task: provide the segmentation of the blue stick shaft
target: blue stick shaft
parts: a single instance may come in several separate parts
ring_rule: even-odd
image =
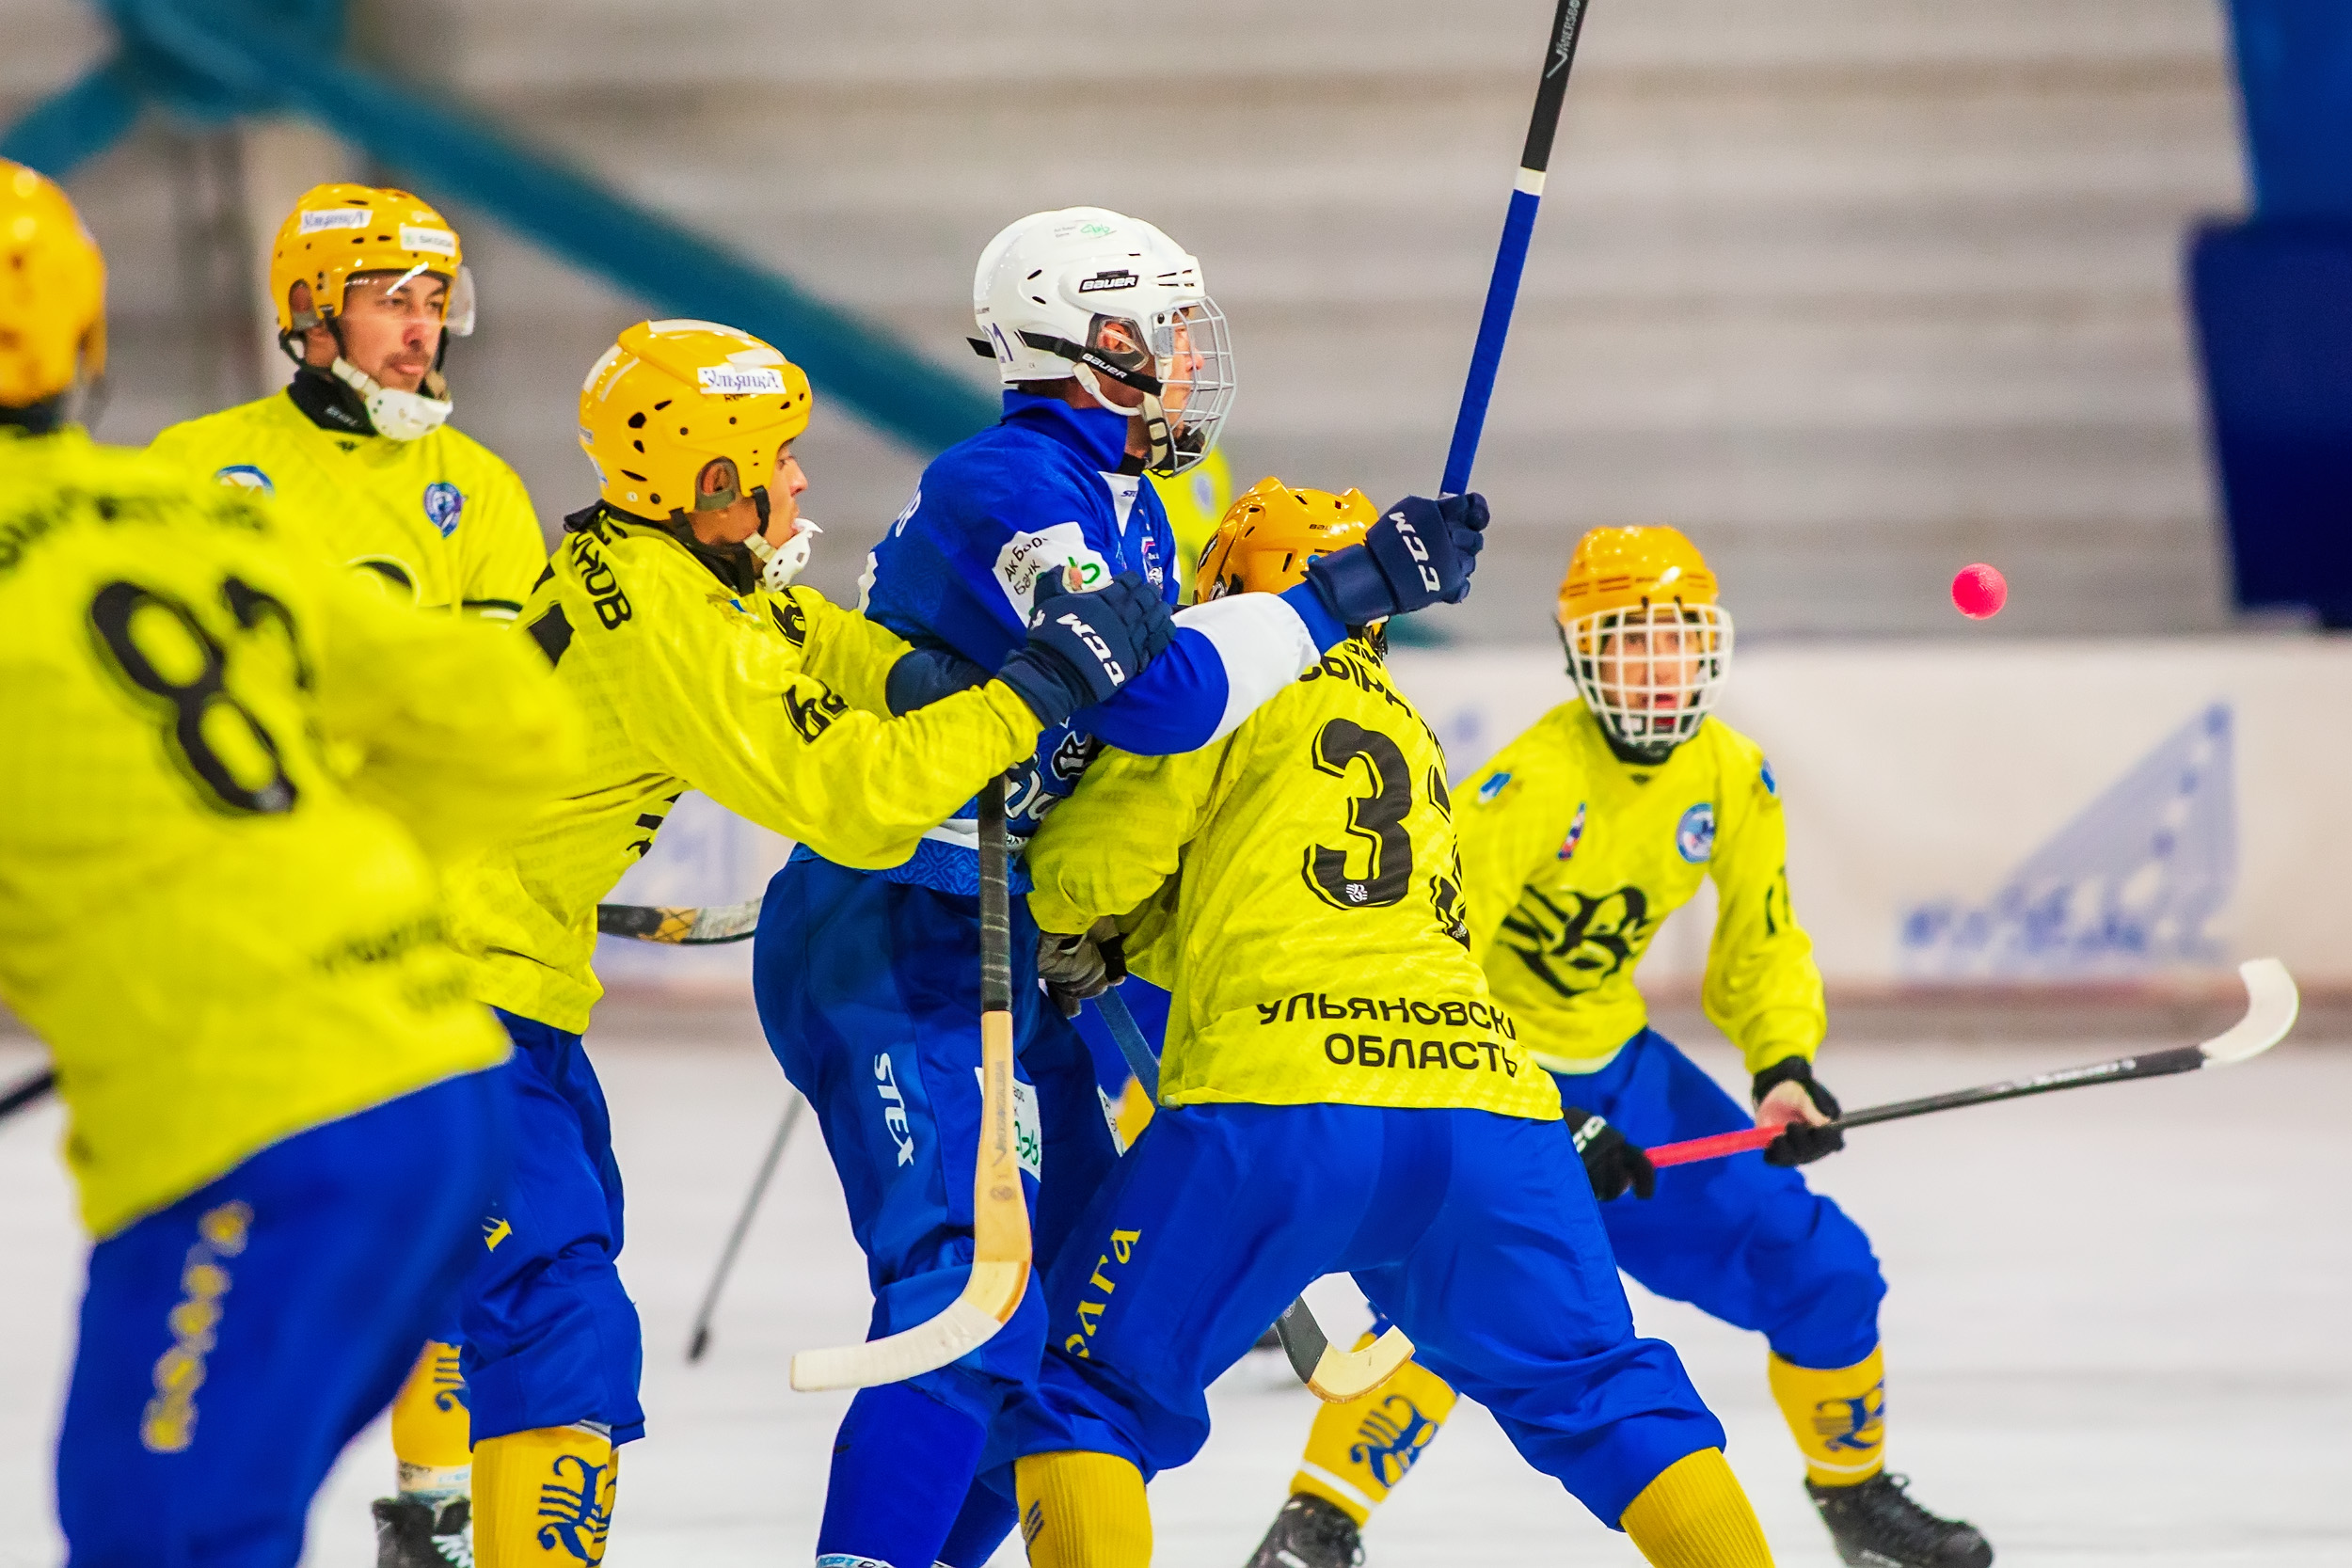
[[[1558,0],[1520,162],[1446,460],[1440,493],[1457,496],[1468,489],[1517,299],[1560,113],[1589,0]]]
[[[1159,1062],[1119,992],[1113,989],[1105,990],[1092,1000],[1131,1070],[1142,1084],[1148,1094],[1156,1101],[1159,1079]]]

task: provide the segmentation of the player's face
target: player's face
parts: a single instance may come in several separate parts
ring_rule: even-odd
[[[1677,712],[1695,700],[1701,657],[1696,633],[1677,625],[1635,625],[1604,632],[1596,673],[1597,683],[1614,705],[1626,711]]]
[[[342,355],[350,364],[389,389],[417,391],[438,353],[448,295],[447,280],[430,274],[359,274],[347,281],[341,321]],[[311,330],[306,344],[306,360],[321,367],[331,363],[337,350],[334,336],[323,327]]]

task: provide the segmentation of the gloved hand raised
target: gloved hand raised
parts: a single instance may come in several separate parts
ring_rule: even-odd
[[[998,673],[1047,727],[1061,723],[1080,709],[1107,700],[1167,648],[1175,632],[1171,610],[1136,572],[1121,572],[1105,587],[1089,593],[1071,593],[1061,572],[1039,574],[1025,647],[1015,652]]]
[[[1439,602],[1459,603],[1466,597],[1489,514],[1483,497],[1473,493],[1437,500],[1411,495],[1387,508],[1360,545],[1319,557],[1309,564],[1308,575],[1328,610],[1350,628]]]
[[[1825,1087],[1814,1080],[1808,1059],[1790,1056],[1773,1064],[1754,1077],[1752,1095],[1757,1109],[1757,1127],[1783,1127],[1781,1135],[1763,1149],[1766,1164],[1788,1167],[1810,1163],[1844,1148],[1842,1130],[1823,1127],[1842,1114],[1838,1101]]]
[[[1584,1165],[1597,1200],[1606,1202],[1622,1196],[1629,1186],[1642,1200],[1654,1196],[1657,1171],[1645,1152],[1602,1117],[1571,1106],[1563,1108],[1564,1123]]]

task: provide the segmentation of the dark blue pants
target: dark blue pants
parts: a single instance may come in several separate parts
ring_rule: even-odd
[[[80,1340],[57,1449],[58,1509],[73,1568],[291,1568],[300,1558],[310,1498],[347,1441],[388,1404],[479,1251],[475,1222],[502,1181],[511,1123],[503,1069],[456,1078],[295,1135],[260,1151],[215,1181],[94,1246],[80,1314]]]
[[[875,1304],[868,1334],[876,1338],[936,1316],[963,1288],[972,1254],[972,1192],[980,1115],[977,898],[884,879],[800,854],[771,879],[755,942],[755,987],[765,1035],[787,1075],[813,1105],[842,1183],[854,1232],[867,1258]],[[1011,904],[1014,1022],[1024,1156],[1041,1265],[1050,1257],[1117,1156],[1089,1052],[1075,1031],[1036,988],[1035,928],[1022,898]],[[1043,1337],[1041,1298],[1034,1288],[1010,1321],[984,1348],[913,1385],[987,1426],[1009,1391],[1032,1383]]]
[[[1655,1196],[1645,1201],[1627,1195],[1599,1210],[1620,1266],[1653,1293],[1692,1304],[1721,1321],[1764,1334],[1774,1353],[1799,1367],[1828,1370],[1864,1361],[1879,1342],[1877,1310],[1886,1286],[1865,1232],[1831,1200],[1811,1191],[1799,1170],[1767,1165],[1759,1152],[1662,1169]],[[1752,1127],[1755,1117],[1663,1036],[1645,1028],[1605,1068],[1589,1075],[1555,1075],[1564,1101],[1600,1115],[1644,1147]]]
[[[580,1036],[501,1011],[497,1014],[516,1046],[512,1063],[516,1134],[513,1176],[474,1231],[486,1245],[464,1290],[460,1323],[473,1441],[585,1421],[607,1425],[616,1447],[644,1435],[644,1418],[639,1397],[643,1341],[636,1309],[621,1283],[616,1259],[624,1243],[623,1193],[604,1096]]]
[[[1084,1450],[1122,1455],[1149,1476],[1189,1461],[1209,1434],[1205,1391],[1305,1286],[1327,1273],[1349,1272],[1373,1304],[1414,1338],[1420,1362],[1488,1408],[1528,1463],[1556,1479],[1612,1528],[1635,1496],[1675,1461],[1725,1440],[1668,1345],[1637,1337],[1586,1178],[1562,1126],[1474,1111],[1231,1104],[1162,1108],[1103,1188],[1046,1275],[1049,1347],[1038,1393],[1015,1406],[1018,1453]]]

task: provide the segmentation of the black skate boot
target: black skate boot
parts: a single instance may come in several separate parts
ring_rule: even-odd
[[[1883,1473],[1857,1485],[1820,1487],[1808,1481],[1805,1484],[1843,1561],[1851,1568],[1987,1568],[1994,1562],[1994,1549],[1975,1528],[1963,1522],[1939,1517],[1907,1497],[1908,1478]]]
[[[1301,1493],[1289,1498],[1247,1568],[1360,1568],[1364,1559],[1358,1526],[1341,1508],[1321,1497]]]
[[[372,1505],[378,1544],[377,1568],[474,1568],[469,1528],[469,1498],[458,1496],[436,1505],[422,1497],[405,1495],[374,1500]]]

